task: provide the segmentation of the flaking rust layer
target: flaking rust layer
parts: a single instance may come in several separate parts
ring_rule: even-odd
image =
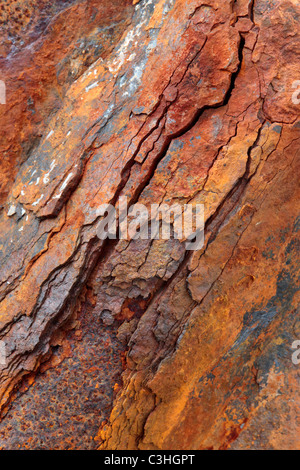
[[[1,9],[0,79],[7,85],[6,105],[0,105],[1,138],[0,225],[0,340],[5,343],[7,362],[0,370],[0,449],[300,449],[299,367],[292,362],[292,343],[300,338],[299,297],[299,247],[300,101],[295,87],[300,79],[300,7],[296,0],[190,0],[93,1],[39,2],[6,1]],[[205,204],[205,245],[201,251],[189,252],[179,240],[102,241],[97,237],[98,209],[101,204],[116,204],[121,196],[127,196],[129,204]]]

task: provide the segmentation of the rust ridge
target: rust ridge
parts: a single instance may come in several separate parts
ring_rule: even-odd
[[[0,8],[0,84],[0,104],[1,137],[0,142],[0,449],[198,450],[209,449],[300,449],[299,356],[295,350],[300,339],[299,288],[300,69],[300,7],[297,0],[121,0],[7,1]],[[150,210],[153,205],[204,205],[204,246],[194,251],[187,250],[186,240],[176,239],[174,219],[170,239],[100,239],[99,234],[99,207],[109,203],[116,208],[124,198],[132,210],[137,203]]]

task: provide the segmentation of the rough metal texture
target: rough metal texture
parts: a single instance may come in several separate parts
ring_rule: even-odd
[[[1,369],[0,398],[3,419],[0,428],[1,448],[200,449],[300,449],[299,368],[291,362],[293,340],[300,339],[299,298],[299,237],[300,105],[293,98],[295,81],[300,79],[300,10],[297,0],[154,0],[106,2],[94,1],[44,4],[34,23],[26,21],[25,29],[12,28],[1,61],[1,71],[8,87],[7,106],[0,108],[2,137],[0,241],[1,255],[0,302],[0,336],[6,345],[8,364]],[[185,244],[178,241],[100,241],[96,235],[98,206],[104,203],[116,203],[125,194],[131,203],[201,203],[205,205],[205,247],[199,252],[185,252]],[[35,2],[28,2],[28,10],[34,9]],[[40,37],[33,36],[40,27]]]

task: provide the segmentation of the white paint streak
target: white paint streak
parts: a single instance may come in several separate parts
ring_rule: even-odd
[[[94,83],[86,87],[85,90],[87,92],[94,88],[98,86],[98,82],[94,82]]]
[[[16,212],[16,207],[15,205],[11,205],[7,213],[8,218],[9,217],[13,216]]]
[[[53,199],[59,199],[61,197],[64,190],[67,187],[68,183],[72,177],[73,176],[73,172],[69,174],[64,181],[60,188],[60,190],[59,194],[58,194],[54,196],[53,195]]]
[[[43,182],[44,184],[48,184],[50,180],[49,177],[51,172],[52,172],[56,165],[56,164],[54,159],[51,163],[49,172],[45,174],[44,179],[43,177]]]
[[[62,185],[60,189],[61,192],[66,188],[69,181],[72,178],[73,174],[74,173],[70,173],[65,180]]]
[[[54,133],[54,132],[52,129],[47,136],[46,138],[46,142]]]
[[[40,198],[31,205],[33,206],[37,206],[43,198],[44,196],[44,194],[42,194]]]

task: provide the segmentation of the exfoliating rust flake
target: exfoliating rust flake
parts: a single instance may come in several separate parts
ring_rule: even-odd
[[[300,410],[299,395],[300,359],[300,244],[300,6],[298,0],[61,0],[2,0],[0,8],[0,450],[149,450],[153,451],[192,450],[300,450]],[[114,453],[107,463],[124,464]],[[152,464],[161,464],[154,451]]]

